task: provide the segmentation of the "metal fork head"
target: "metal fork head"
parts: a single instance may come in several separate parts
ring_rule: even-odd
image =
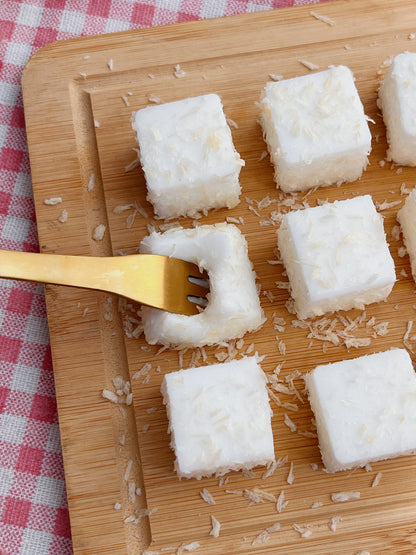
[[[164,303],[169,312],[178,313],[186,315],[194,315],[200,313],[207,304],[206,296],[209,291],[209,287],[208,274],[204,271],[200,271],[197,265],[189,262],[173,258],[167,258],[165,270],[167,278],[165,285],[166,297],[165,295]]]

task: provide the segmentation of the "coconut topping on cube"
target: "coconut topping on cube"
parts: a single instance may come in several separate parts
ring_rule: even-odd
[[[399,221],[403,234],[404,242],[410,259],[413,278],[416,280],[416,188],[411,191],[406,200],[403,207],[399,211],[397,215],[397,220]]]
[[[313,187],[354,181],[361,176],[368,163],[368,156],[371,150],[371,136],[363,107],[356,88],[352,72],[346,66],[337,66],[324,71],[281,81],[267,83],[261,102],[261,123],[269,152],[275,168],[275,182],[285,192],[301,191]]]
[[[416,377],[409,354],[403,349],[393,349],[388,351],[325,365],[321,365],[305,376],[310,402],[316,419],[319,442],[323,462],[327,471],[332,472],[364,466],[369,463],[409,453],[416,449]]]
[[[244,163],[234,147],[231,132],[226,120],[220,98],[214,93],[159,105],[146,107],[133,114],[132,125],[136,132],[140,150],[140,157],[146,180],[148,192],[148,200],[153,204],[156,215],[161,218],[169,219],[182,216],[196,216],[199,211],[222,207],[232,208],[238,204],[241,190],[238,179],[240,170]]]
[[[182,370],[165,375],[161,389],[167,409],[171,434],[171,445],[176,455],[175,469],[179,477],[196,478],[225,473],[231,470],[249,469],[258,465],[265,465],[274,461],[274,445],[271,424],[271,414],[264,373],[253,356],[225,363]]]
[[[142,240],[139,252],[174,256],[197,264],[208,272],[210,285],[209,301],[202,313],[192,316],[179,315],[147,307],[142,307],[142,318],[146,340],[151,344],[159,343],[167,346],[192,347],[216,344],[243,336],[247,332],[256,330],[264,323],[264,315],[260,305],[254,274],[249,258],[246,240],[237,227],[232,224],[220,224],[199,226],[191,229],[175,228],[162,233],[154,232]]]
[[[394,262],[390,254],[384,231],[382,216],[377,212],[371,197],[367,195],[310,208],[290,212],[284,215],[278,234],[278,243],[284,265],[288,274],[292,296],[295,302],[295,309],[300,319],[316,317],[328,312],[356,308],[363,309],[365,305],[386,299],[395,283]]]
[[[381,85],[379,91],[378,104],[383,113],[383,117],[387,130],[387,136],[389,147],[387,154],[388,160],[392,160],[398,164],[412,166],[416,166],[416,53],[404,52],[395,57],[384,80]]]

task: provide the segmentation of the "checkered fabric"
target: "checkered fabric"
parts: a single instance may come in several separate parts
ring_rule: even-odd
[[[0,555],[37,555],[50,554],[63,555],[72,553],[72,547],[66,497],[48,330],[42,285],[0,279]],[[38,247],[20,82],[22,71],[30,56],[39,48],[50,42],[82,35],[89,35],[290,6],[308,2],[304,0],[143,0],[138,2],[131,0],[0,0],[0,249],[37,251]]]

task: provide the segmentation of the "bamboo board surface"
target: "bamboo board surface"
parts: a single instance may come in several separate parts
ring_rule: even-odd
[[[23,81],[25,112],[41,251],[66,254],[99,255],[134,253],[149,224],[160,226],[147,202],[142,170],[124,171],[134,157],[135,138],[130,125],[131,112],[147,105],[149,95],[156,95],[166,102],[213,91],[221,95],[227,116],[239,125],[232,129],[235,146],[247,163],[241,172],[242,202],[232,210],[218,210],[199,220],[204,225],[242,216],[240,228],[247,238],[250,256],[263,291],[261,299],[268,320],[260,331],[246,336],[239,352],[255,351],[266,356],[261,365],[267,374],[282,363],[281,378],[297,370],[302,374],[324,362],[332,362],[403,345],[404,334],[415,317],[416,298],[408,257],[399,256],[402,243],[392,235],[396,214],[403,201],[402,182],[409,189],[416,185],[416,169],[381,166],[386,150],[385,130],[376,106],[376,93],[388,56],[416,48],[410,37],[416,30],[416,14],[413,1],[355,0],[319,4],[313,11],[330,17],[337,23],[333,27],[310,16],[310,6],[77,39],[50,45],[35,54],[25,70]],[[276,457],[288,457],[289,462],[263,481],[264,468],[255,469],[250,476],[230,472],[225,484],[216,479],[178,481],[174,474],[165,413],[159,389],[163,373],[180,369],[179,353],[147,346],[143,338],[126,337],[124,329],[136,328],[137,307],[125,307],[120,313],[117,299],[104,294],[47,285],[46,294],[74,549],[76,554],[137,554],[150,544],[153,551],[198,541],[200,553],[351,554],[364,550],[374,553],[414,553],[416,549],[416,459],[410,456],[374,464],[371,471],[360,470],[329,475],[323,472],[308,403],[280,393],[279,400],[298,404],[296,412],[272,404]],[[346,64],[352,69],[365,110],[372,119],[373,148],[368,169],[359,182],[296,195],[295,208],[305,200],[313,207],[323,198],[332,201],[370,192],[377,203],[401,202],[382,211],[387,236],[396,265],[398,280],[387,302],[369,306],[354,337],[370,338],[370,344],[356,349],[308,338],[309,329],[294,328],[286,304],[290,293],[274,283],[287,281],[280,266],[266,262],[277,258],[275,225],[265,225],[273,210],[288,211],[287,198],[276,191],[259,124],[257,101],[270,73],[291,77],[310,72],[298,60],[303,58],[325,69],[330,64]],[[131,381],[135,407],[118,407],[100,397],[103,388],[114,389],[112,379],[119,374],[128,380],[149,361],[152,369]],[[225,492],[260,487],[278,497],[283,489],[288,505],[280,514],[271,501],[252,505],[240,495]],[[362,499],[340,504],[331,502],[331,492],[360,491]],[[277,521],[282,527],[265,543],[251,544],[258,535]],[[216,362],[228,349],[206,348],[207,363]],[[147,219],[133,208],[115,214],[114,207],[138,203],[147,211]],[[108,226],[103,241],[92,240],[93,228],[102,223]],[[212,514],[222,525],[219,539],[210,536]],[[144,493],[130,501],[125,477]],[[139,517],[147,507],[153,513],[136,524],[122,521],[132,515]],[[337,315],[337,329],[345,329],[341,317],[358,318],[361,310]],[[181,354],[183,368],[191,364],[201,351]],[[217,504],[207,505],[198,493],[207,487]],[[388,321],[388,335],[378,337],[373,326]],[[44,198],[62,196],[61,205],[45,206]],[[286,412],[298,427],[292,433],[283,421]],[[308,526],[312,534],[306,539],[292,525]],[[174,75],[174,66],[179,63],[187,75],[177,80]],[[284,331],[273,328],[273,317],[284,318]],[[259,209],[256,203],[269,196],[274,203]],[[63,207],[69,212],[67,223],[57,221]],[[334,516],[341,517],[335,532],[328,525]],[[288,484],[289,463],[293,463],[294,483]],[[91,173],[95,173],[95,189],[87,191]],[[379,486],[371,487],[376,473],[383,473]],[[299,392],[304,387],[299,379],[294,381]],[[131,459],[132,467],[128,477],[125,469]],[[192,220],[182,220],[184,226],[192,226]],[[410,340],[410,349],[416,349],[416,341]],[[318,500],[323,506],[310,509]],[[114,510],[117,501],[123,508]]]

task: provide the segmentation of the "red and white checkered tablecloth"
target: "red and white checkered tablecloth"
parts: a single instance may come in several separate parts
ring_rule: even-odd
[[[63,555],[72,553],[72,548],[66,496],[46,313],[42,285],[0,279],[0,555]],[[38,251],[38,244],[20,82],[22,71],[30,56],[39,48],[50,42],[83,35],[91,35],[165,24],[305,4],[306,0],[20,0],[0,0],[0,249]]]

